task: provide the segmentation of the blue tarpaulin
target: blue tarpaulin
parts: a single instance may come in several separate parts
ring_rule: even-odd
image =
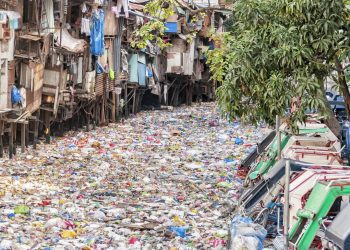
[[[166,22],[165,24],[166,30],[165,28],[165,33],[177,33],[178,27],[178,23],[176,22]]]

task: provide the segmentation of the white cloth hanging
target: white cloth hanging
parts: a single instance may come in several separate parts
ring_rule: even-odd
[[[90,34],[90,20],[87,18],[82,18],[81,21],[81,32],[82,34],[86,34],[88,37]]]
[[[55,29],[54,18],[54,7],[53,0],[45,0],[43,3],[43,4],[45,8],[47,21],[48,29],[48,33],[53,33]],[[44,26],[43,28],[45,28]]]
[[[128,0],[117,0],[117,6],[113,6],[112,9],[112,10],[115,14],[118,19],[119,17],[121,12],[122,6],[125,14],[125,17],[128,18],[129,16],[129,10],[128,6],[129,2]]]

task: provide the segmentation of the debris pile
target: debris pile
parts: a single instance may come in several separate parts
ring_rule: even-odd
[[[100,127],[90,132],[69,132],[62,138],[53,138],[51,144],[39,144],[37,150],[29,150],[26,154],[18,155],[15,160],[2,159],[0,163],[1,176],[0,181],[1,208],[0,229],[0,249],[79,249],[177,249],[192,248],[203,249],[224,248],[227,243],[229,221],[228,210],[236,203],[243,181],[235,176],[237,163],[260,141],[264,133],[264,128],[249,126],[242,126],[238,121],[230,122],[221,118],[215,104],[203,104],[199,106],[177,108],[170,112],[164,111],[142,112],[123,123],[112,124],[108,127]]]

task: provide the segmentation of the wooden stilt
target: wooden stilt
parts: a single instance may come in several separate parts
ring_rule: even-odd
[[[4,149],[3,151],[3,141],[4,125],[4,121],[0,121],[0,158],[3,158],[4,154],[3,153]]]
[[[96,103],[96,117],[95,115],[96,119],[95,117],[96,121],[96,126],[100,126],[100,102],[101,104],[100,99],[98,99],[98,101]]]
[[[45,115],[45,140],[47,144],[50,144],[50,137],[51,133],[50,122],[50,112],[46,111],[44,115]]]
[[[116,121],[119,122],[120,120],[120,94],[116,94]]]
[[[78,112],[77,116],[77,120],[76,123],[75,130],[78,130],[80,126],[80,115]]]
[[[10,123],[10,126],[8,134],[9,138],[9,158],[12,159],[13,157],[13,123]]]
[[[38,138],[39,122],[40,116],[40,109],[38,112],[37,110],[36,117],[34,124],[34,132],[33,147],[34,149],[38,148],[35,146],[37,146]]]
[[[13,123],[13,133],[12,131],[13,135],[13,154],[16,155],[17,153],[17,123]]]
[[[89,129],[90,125],[90,117],[91,109],[91,105],[89,105],[87,114],[86,115],[86,131],[89,132],[90,128]]]
[[[105,99],[103,96],[101,104],[101,118],[100,118],[102,125],[105,125],[106,121],[105,110]]]
[[[26,135],[26,124],[22,123],[24,124],[21,124],[21,153],[24,153],[25,151]]]
[[[193,80],[190,80],[189,85],[189,105],[192,105],[193,97]]]
[[[132,91],[133,95],[133,98],[132,111],[133,114],[136,114],[136,87],[134,87]]]
[[[116,122],[116,94],[113,90],[112,92],[112,105],[111,116],[111,120],[113,123]]]
[[[158,96],[159,107],[160,105],[161,107],[162,101],[162,96],[163,98],[162,91],[162,84],[160,84],[160,92]]]
[[[125,83],[124,92],[124,104],[125,112],[125,116],[127,119],[129,115],[128,102],[128,90],[127,83]]]
[[[28,147],[29,143],[29,134],[30,124],[30,120],[27,125],[26,123],[25,126],[25,147]]]
[[[92,123],[92,127],[94,131],[96,128],[96,105],[94,101],[93,104],[91,106],[91,111]]]

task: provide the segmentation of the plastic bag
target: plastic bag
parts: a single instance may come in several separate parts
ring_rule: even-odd
[[[16,86],[13,86],[11,92],[11,96],[12,102],[14,105],[22,103],[22,97],[20,93],[20,92]]]
[[[182,238],[185,238],[186,236],[186,232],[187,228],[181,227],[171,226],[167,228],[169,229],[169,230],[173,232],[178,236]]]
[[[266,228],[265,230],[263,226],[254,223],[250,218],[244,217],[238,215],[233,218],[230,225],[231,245],[229,249],[235,250],[238,249],[246,249],[244,248],[240,248],[234,243],[240,240],[245,242],[246,244],[250,243],[250,250],[256,249],[257,250],[263,250],[263,243],[267,234]],[[258,242],[258,244],[255,243]]]
[[[96,73],[98,74],[105,73],[106,72],[103,66],[97,61],[96,62]]]
[[[116,79],[115,78],[115,71],[114,73],[113,69],[110,68],[109,71],[109,78],[112,80]]]
[[[255,237],[236,236],[232,241],[232,246],[234,246],[234,247],[230,249],[240,250],[249,250],[260,249],[260,241]]]

